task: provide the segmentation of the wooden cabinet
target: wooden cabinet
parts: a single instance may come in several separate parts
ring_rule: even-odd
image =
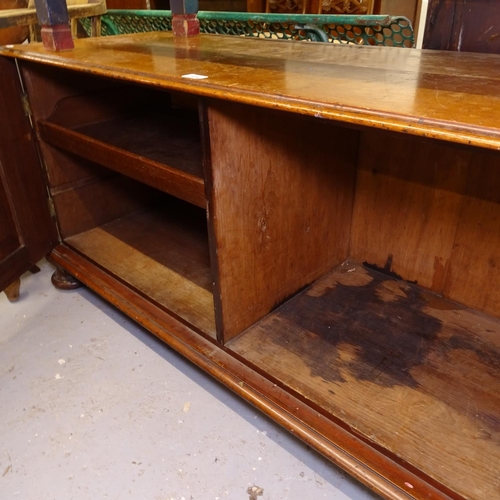
[[[476,0],[472,2],[464,0],[430,0],[424,42],[424,48],[444,50],[454,50],[466,52],[500,53],[500,34],[499,30],[500,18],[500,4],[494,0]]]
[[[177,41],[168,33],[147,34],[76,41],[75,51],[50,55],[37,45],[2,49],[2,97],[23,131],[2,143],[4,171],[15,172],[18,158],[36,150],[19,95],[26,91],[43,170],[33,152],[28,162],[35,173],[24,183],[40,194],[27,205],[45,221],[38,228],[51,259],[210,374],[387,499],[499,499],[500,421],[500,130],[495,116],[500,112],[500,58],[493,56],[259,40],[207,35]]]

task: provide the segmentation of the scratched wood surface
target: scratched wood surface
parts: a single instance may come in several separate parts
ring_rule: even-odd
[[[296,393],[347,424],[352,429],[391,452],[466,498],[500,499],[500,321],[441,298],[415,285],[391,278],[348,261],[228,344],[228,348]]]
[[[497,117],[500,113],[500,58],[493,54],[454,53],[434,51],[399,50],[388,47],[368,47],[297,43],[215,35],[204,35],[176,41],[169,32],[161,32],[77,40],[75,50],[56,54],[46,52],[39,44],[0,49],[0,54],[44,63],[65,68],[73,68],[95,74],[208,96],[221,98],[380,128],[395,130],[496,149],[500,149],[500,133]],[[191,80],[182,76],[193,73],[209,77],[202,80]]]
[[[214,307],[205,215],[203,210],[179,209],[170,211],[154,210],[144,210],[66,239],[66,242],[112,274],[184,322],[215,338]]]

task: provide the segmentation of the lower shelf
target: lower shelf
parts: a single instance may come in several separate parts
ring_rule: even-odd
[[[173,215],[166,211],[146,210],[65,239],[66,244],[75,249],[88,258],[155,303],[186,323],[215,338],[215,325],[213,293],[205,215],[204,211],[194,217],[190,213]]]
[[[357,434],[389,452],[451,490],[467,498],[499,499],[500,427],[500,321],[425,292],[422,288],[386,276],[353,263],[346,263],[226,345],[229,350],[324,413],[342,421]]]

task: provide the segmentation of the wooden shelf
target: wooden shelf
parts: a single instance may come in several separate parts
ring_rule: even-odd
[[[204,211],[193,208],[182,212],[153,210],[142,211],[66,239],[67,244],[185,323],[215,339],[214,305],[206,224]]]
[[[150,113],[130,116],[123,116],[78,127],[70,127],[48,120],[40,120],[39,127],[41,138],[50,144],[75,154],[145,183],[202,208],[206,208],[205,191],[203,177],[201,143],[197,120],[187,119],[183,113]]]
[[[390,277],[357,264],[347,262],[230,342],[226,346],[242,359],[323,412],[343,422],[354,432],[399,458],[439,483],[467,498],[498,498],[498,464],[500,460],[500,321],[441,298],[417,286]]]

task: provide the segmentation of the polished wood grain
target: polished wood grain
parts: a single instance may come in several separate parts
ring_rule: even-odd
[[[143,295],[181,320],[209,335],[215,337],[214,309],[205,215],[203,210],[193,212],[179,209],[175,211],[143,211],[66,239],[67,243]]]
[[[258,320],[290,296],[343,261],[347,255],[358,139],[357,132],[317,121],[251,107],[211,101],[208,106],[208,121],[210,141],[209,219],[214,241],[213,252],[216,269],[216,300],[220,340],[227,341]]]
[[[0,49],[0,54],[35,61],[66,68],[83,69],[90,73],[208,96],[352,123],[495,149],[500,149],[500,132],[496,117],[500,112],[500,98],[498,91],[500,80],[500,58],[494,55],[434,52],[411,50],[395,50],[389,47],[368,47],[296,43],[215,35],[202,35],[188,39],[174,39],[170,33],[145,33],[140,34],[77,40],[75,51],[57,54],[45,52],[41,46],[6,48]],[[205,80],[189,80],[181,76],[193,73],[208,76]]]
[[[500,457],[500,322],[437,296],[418,287],[367,269],[354,262],[346,262],[331,274],[316,283],[246,332],[227,344],[227,348],[313,404],[346,423],[353,431],[389,451],[465,498],[499,499],[498,464]]]

